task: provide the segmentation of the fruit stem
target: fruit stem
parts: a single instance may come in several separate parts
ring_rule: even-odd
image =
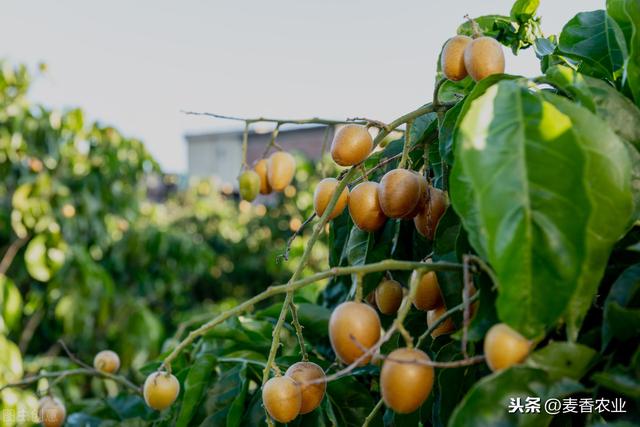
[[[331,134],[331,130],[336,126],[331,125],[327,125],[324,132],[323,139],[320,156],[319,166],[321,178],[325,178],[327,174],[327,168],[325,167],[326,163],[324,157],[327,147],[329,139],[329,135]]]
[[[483,36],[483,32],[482,32],[478,23],[467,14],[463,17],[469,21],[472,27],[472,38],[475,39],[479,37]]]
[[[298,310],[296,304],[292,301],[290,304],[290,309],[292,317],[292,322],[291,322],[295,329],[301,353],[302,359],[305,362],[309,360],[307,351],[306,350],[304,338],[302,330],[303,328],[299,322],[298,314]]]
[[[279,133],[279,129],[282,123],[278,122],[277,122],[275,127],[273,131],[272,132],[271,138],[261,156],[261,158],[265,158],[269,152],[271,148],[275,146],[279,148],[278,149],[282,150],[282,146],[281,148],[276,142],[277,137]]]
[[[384,402],[382,398],[381,398],[376,404],[371,411],[364,420],[362,427],[368,427],[371,422],[381,408]]]
[[[245,122],[244,131],[243,131],[242,154],[242,163],[240,172],[241,172],[245,169],[249,168],[247,161],[248,137],[250,124],[249,122]]]
[[[406,129],[404,137],[404,142],[402,156],[398,166],[399,169],[403,168],[407,165],[409,150],[410,152],[411,140],[411,128],[413,123],[413,119],[411,119],[406,122]]]
[[[363,297],[363,274],[361,273],[356,273],[355,276],[356,281],[355,282],[355,294],[354,301],[357,302],[361,302]]]
[[[433,324],[420,336],[417,342],[416,347],[420,348],[426,338],[439,326],[447,319],[452,315],[459,311],[464,309],[465,305],[464,302],[458,305],[457,305],[445,312],[442,316],[435,320]],[[478,291],[468,299],[467,304],[471,304],[480,298],[480,291]]]

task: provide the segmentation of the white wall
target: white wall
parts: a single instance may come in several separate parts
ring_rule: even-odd
[[[226,136],[215,140],[210,140],[188,141],[188,171],[190,176],[203,177],[216,177],[222,182],[237,185],[237,179],[240,169],[242,153],[241,148],[241,138],[234,136]]]

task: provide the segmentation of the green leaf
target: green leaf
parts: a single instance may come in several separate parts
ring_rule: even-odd
[[[581,105],[595,113],[605,121],[617,135],[631,143],[640,150],[640,127],[636,125],[640,120],[640,110],[627,98],[606,82],[580,73],[566,66],[557,65],[549,68],[546,72],[545,81],[557,87]]]
[[[456,160],[451,177],[451,196],[453,205],[460,216],[473,248],[491,263],[499,279],[498,314],[501,319],[529,337],[540,335],[561,317],[578,286],[584,293],[572,300],[572,327],[579,325],[585,310],[584,303],[590,304],[593,294],[593,284],[597,285],[613,242],[622,235],[631,212],[629,165],[622,143],[599,119],[580,107],[552,95],[533,94],[515,82],[503,80],[472,102],[456,134]]]
[[[0,333],[7,334],[17,326],[18,326],[22,315],[23,300],[20,292],[12,280],[0,273]]]
[[[195,413],[198,406],[203,398],[205,390],[211,380],[213,371],[216,361],[215,355],[210,353],[210,341],[204,340],[202,345],[189,369],[183,384],[184,391],[180,408],[176,422],[176,427],[181,427],[188,426]]]
[[[640,379],[637,375],[633,375],[629,370],[621,366],[617,366],[604,372],[599,372],[593,375],[592,378],[595,382],[610,390],[633,399],[640,399]]]
[[[558,49],[560,53],[582,62],[579,70],[595,77],[606,77],[614,81],[621,73],[628,55],[624,36],[618,24],[602,10],[579,13],[565,25],[559,37]]]
[[[570,342],[551,342],[540,350],[536,351],[528,357],[526,364],[532,367],[541,369],[547,372],[552,379],[570,378],[576,380],[580,380],[594,364],[598,355],[597,351],[587,346]]]
[[[586,110],[563,98],[550,94],[543,93],[544,98],[569,117],[573,124],[574,132],[579,135],[581,145],[586,155],[586,173],[584,183],[588,192],[591,208],[586,236],[586,252],[580,275],[577,282],[577,286],[566,313],[568,335],[571,340],[576,340],[584,318],[594,299],[610,253],[616,241],[623,236],[631,221],[634,206],[631,190],[631,167],[628,150],[622,142],[604,122]]]
[[[607,0],[607,13],[614,21],[618,23],[625,37],[627,46],[629,47],[629,53],[626,65],[626,74],[628,85],[635,101],[636,105],[640,106],[640,4],[635,0]]]
[[[549,398],[561,399],[566,396],[585,390],[582,385],[570,379],[556,380],[543,370],[522,366],[517,366],[483,378],[475,384],[455,410],[449,422],[449,427],[504,426],[532,426],[548,425],[552,417],[543,410],[538,413],[525,414],[516,412],[509,413],[509,405],[512,399],[519,399],[523,405],[528,397],[541,399],[541,405]]]
[[[247,384],[246,379],[246,364],[235,364],[230,367],[225,366],[221,368],[220,373],[208,391],[204,406],[208,415],[202,423],[201,426],[226,426],[229,421],[237,422],[234,416],[230,421],[227,415],[231,413],[231,407],[238,396],[242,394]]]
[[[636,307],[631,308],[627,308],[640,294],[640,264],[635,264],[624,271],[617,279],[612,286],[604,303],[604,316],[602,328],[602,350],[606,349],[610,342],[615,337],[621,340],[627,341],[640,334],[640,322],[640,308]]]
[[[337,425],[341,427],[358,427],[362,425],[362,422],[371,411],[375,403],[368,390],[352,376],[347,376],[327,384],[327,395],[332,407],[333,417],[337,421]],[[381,427],[382,425],[379,415],[369,424],[372,426]]]
[[[393,238],[398,229],[398,221],[388,220],[382,229],[374,233],[365,232],[355,227],[352,228],[347,244],[347,258],[351,266],[363,265],[383,260],[389,258],[392,250]],[[363,279],[364,295],[366,295],[377,286],[383,276],[384,272],[367,274]]]
[[[459,102],[445,113],[443,121],[440,125],[439,134],[439,149],[441,158],[449,165],[453,165],[454,158],[453,153],[453,146],[455,126],[463,106],[464,102]]]
[[[522,22],[527,20],[534,16],[539,6],[540,0],[517,0],[512,7],[510,13],[511,18]]]

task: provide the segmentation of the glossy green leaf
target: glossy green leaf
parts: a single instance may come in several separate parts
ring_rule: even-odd
[[[215,355],[210,352],[209,348],[211,344],[205,339],[200,350],[196,355],[194,362],[190,366],[183,384],[183,394],[181,404],[176,422],[176,427],[181,427],[189,425],[204,395],[206,388],[213,376],[213,371],[216,361]]]
[[[456,134],[456,159],[451,178],[451,193],[453,206],[461,217],[473,248],[490,261],[500,281],[497,306],[500,319],[530,337],[539,335],[556,322],[572,301],[572,326],[578,325],[585,311],[584,302],[590,303],[612,244],[623,232],[631,212],[629,163],[620,140],[588,111],[552,95],[533,94],[515,82],[503,81],[491,87],[471,104]],[[584,293],[572,300],[575,289],[579,286]],[[602,213],[610,208],[606,219]],[[614,210],[616,221],[610,221]]]
[[[624,34],[629,53],[626,65],[626,76],[629,88],[635,101],[636,105],[640,106],[640,4],[635,0],[607,0],[607,13],[620,27]]]
[[[449,427],[478,426],[532,426],[548,425],[552,417],[543,410],[538,413],[525,414],[516,412],[510,414],[509,407],[512,399],[520,399],[522,405],[526,403],[526,398],[541,398],[541,403],[552,398],[559,399],[585,389],[582,385],[570,379],[564,379],[558,380],[551,377],[543,370],[522,366],[518,366],[483,378],[475,384],[455,410],[449,422]]]
[[[536,351],[529,356],[526,362],[528,366],[541,369],[547,372],[550,377],[554,379],[569,378],[576,380],[580,380],[593,365],[598,355],[597,351],[585,345],[569,342],[552,342],[541,349]]]
[[[327,386],[327,395],[332,407],[333,415],[337,421],[337,425],[341,427],[360,427],[363,421],[373,408],[375,402],[366,388],[351,376],[347,376],[335,381],[329,382]],[[381,417],[375,417],[370,426],[382,427]]]
[[[614,81],[621,73],[628,55],[626,43],[622,31],[617,23],[602,10],[579,13],[565,25],[559,37],[558,51],[562,54],[581,61],[580,71],[598,77],[607,77]]]
[[[640,334],[640,307],[628,307],[640,294],[640,264],[635,264],[624,271],[616,280],[611,288],[604,303],[604,316],[602,330],[602,348],[605,349],[614,337],[626,341]]]
[[[627,367],[617,366],[606,371],[597,373],[592,376],[592,378],[595,382],[616,393],[635,399],[640,399],[640,377],[636,374],[635,376]]]
[[[534,16],[539,6],[540,0],[516,0],[511,9],[510,14],[511,18],[521,21],[524,21]]]

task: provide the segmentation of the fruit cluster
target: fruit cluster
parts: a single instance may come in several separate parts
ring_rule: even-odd
[[[266,195],[274,191],[278,192],[282,191],[292,182],[296,168],[296,163],[295,159],[290,153],[283,151],[276,151],[267,159],[264,158],[257,161],[252,169],[247,169],[242,172],[239,177],[239,191],[240,195],[243,200],[252,201],[260,194]]]

